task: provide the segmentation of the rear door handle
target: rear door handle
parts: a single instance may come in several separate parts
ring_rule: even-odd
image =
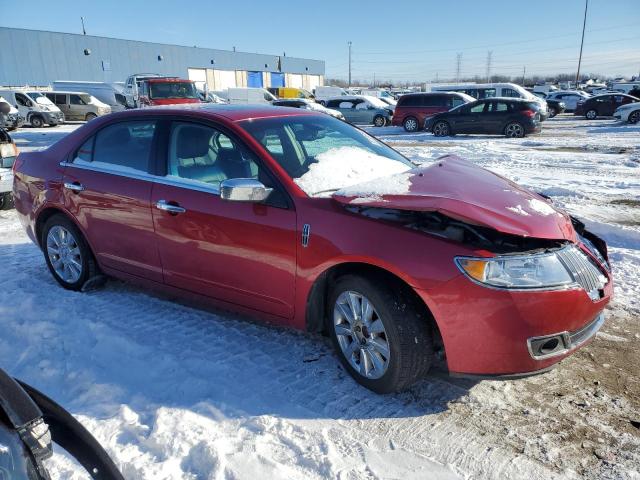
[[[172,204],[164,200],[159,200],[156,204],[156,208],[160,209],[158,210],[166,211],[173,214],[178,214],[185,213],[186,209],[178,205]]]
[[[72,182],[74,183],[69,182],[65,182],[64,184],[64,188],[68,189],[76,193],[77,193],[81,192],[85,190],[84,186],[78,182]]]

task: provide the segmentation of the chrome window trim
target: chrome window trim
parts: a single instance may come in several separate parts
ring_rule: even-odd
[[[93,165],[78,164],[66,161],[59,162],[61,167],[69,167],[113,175],[137,180],[148,181],[154,183],[188,189],[205,193],[210,193],[216,195],[220,195],[220,188],[205,184],[199,185],[192,181],[183,180],[177,177],[166,177],[153,175],[146,172],[135,173],[131,172],[125,172],[115,169]]]

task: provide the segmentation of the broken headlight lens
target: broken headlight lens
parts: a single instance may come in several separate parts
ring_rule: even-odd
[[[464,273],[473,280],[488,286],[500,288],[535,289],[555,288],[574,283],[574,279],[555,253],[542,253],[544,254],[506,256],[487,258],[456,257],[455,262]]]

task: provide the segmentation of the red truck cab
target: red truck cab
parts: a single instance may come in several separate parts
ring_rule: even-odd
[[[149,106],[178,104],[197,103],[201,103],[195,83],[189,80],[172,77],[146,78],[139,85],[139,105],[142,107]]]

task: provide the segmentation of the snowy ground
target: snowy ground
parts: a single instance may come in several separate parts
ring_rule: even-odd
[[[261,326],[225,312],[205,312],[186,307],[117,281],[110,281],[103,289],[86,293],[64,292],[50,277],[39,249],[29,243],[13,212],[0,212],[0,366],[54,397],[73,413],[98,437],[129,479],[239,479],[252,478],[295,479],[334,478],[343,479],[568,478],[640,478],[640,273],[640,126],[624,126],[608,120],[588,122],[565,116],[545,122],[543,134],[519,140],[480,136],[437,139],[427,133],[409,134],[392,127],[369,130],[417,161],[430,162],[442,154],[455,153],[552,197],[558,204],[584,219],[609,241],[616,279],[616,298],[608,312],[609,321],[593,343],[545,375],[510,382],[453,380],[438,372],[406,393],[379,397],[356,385],[339,366],[327,342],[321,337]],[[66,125],[55,129],[24,129],[14,135],[21,150],[45,147],[75,127]],[[65,455],[56,454],[51,465],[58,478],[83,478]]]

